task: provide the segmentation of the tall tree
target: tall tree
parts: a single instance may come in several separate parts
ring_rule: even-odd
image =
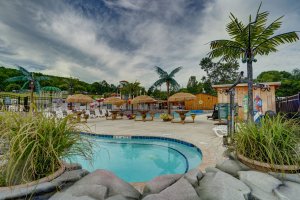
[[[142,87],[140,86],[140,82],[136,81],[132,83],[128,82],[124,82],[121,89],[122,94],[128,95],[129,98],[134,98],[134,97],[139,95],[141,91]],[[131,111],[133,115],[133,105],[131,105]]]
[[[257,61],[255,58],[256,55],[267,55],[270,53],[277,51],[277,46],[287,43],[291,43],[300,39],[295,31],[274,35],[275,31],[279,29],[282,24],[281,20],[283,16],[280,17],[268,25],[267,24],[267,20],[270,13],[266,11],[260,12],[261,4],[260,4],[255,17],[255,19],[252,23],[252,18],[250,14],[248,25],[247,23],[246,25],[231,13],[230,14],[230,18],[231,22],[228,23],[226,29],[228,33],[231,38],[231,40],[226,39],[211,41],[210,45],[211,51],[208,55],[212,58],[221,57],[226,60],[235,59],[239,59],[241,58],[244,63],[247,63],[248,93],[248,108],[249,106],[248,119],[253,121],[254,112],[253,111],[253,72],[252,63]]]
[[[238,75],[238,73],[239,65],[237,61],[219,62],[213,62],[211,58],[206,57],[202,59],[200,63],[201,69],[205,71],[210,82],[214,84],[222,84],[233,83]]]
[[[35,92],[40,93],[41,87],[39,81],[44,80],[48,80],[49,78],[45,76],[42,76],[36,77],[34,73],[32,72],[27,71],[26,69],[20,66],[18,66],[19,70],[22,74],[21,76],[12,77],[5,80],[8,82],[25,81],[21,89],[23,90],[24,89],[29,87],[31,91],[31,103],[30,107],[32,110],[34,101],[33,94]]]
[[[183,67],[178,67],[173,70],[169,73],[168,73],[161,68],[157,66],[155,66],[155,70],[159,76],[159,80],[158,80],[154,83],[152,87],[156,87],[160,86],[165,83],[167,88],[167,99],[170,95],[170,88],[175,89],[173,90],[177,90],[181,87],[180,86],[174,78],[176,73],[178,73],[182,68]],[[170,106],[168,101],[168,112],[170,115]]]
[[[203,92],[203,85],[202,83],[197,81],[196,76],[191,76],[189,79],[189,80],[187,84],[187,92],[194,94],[197,94]],[[183,91],[181,90],[181,92],[185,92]]]

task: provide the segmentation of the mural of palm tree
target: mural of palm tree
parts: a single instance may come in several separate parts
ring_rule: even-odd
[[[256,14],[255,21],[251,22],[251,15],[250,15],[248,24],[243,24],[243,22],[239,20],[230,12],[230,20],[232,21],[227,24],[226,29],[228,33],[231,38],[231,40],[224,39],[211,41],[210,44],[211,51],[208,55],[212,58],[221,57],[225,60],[238,59],[242,59],[243,63],[247,63],[248,92],[248,120],[253,121],[254,112],[253,111],[253,70],[252,63],[257,61],[255,58],[256,55],[267,55],[273,52],[277,51],[276,47],[282,44],[295,42],[295,41],[299,40],[297,33],[293,31],[276,35],[273,34],[281,27],[282,23],[281,18],[282,20],[283,16],[280,17],[268,25],[267,24],[267,20],[270,12],[265,11],[260,13],[261,3]]]
[[[152,86],[152,87],[156,87],[160,86],[165,83],[166,83],[167,91],[167,98],[169,98],[170,94],[170,88],[171,86],[174,90],[178,90],[180,87],[180,86],[174,78],[176,73],[178,73],[182,68],[183,67],[178,67],[173,70],[169,73],[168,73],[161,68],[157,66],[155,66],[155,70],[159,76],[159,80],[156,81]],[[168,106],[168,112],[170,115],[170,107],[169,102],[167,102]]]
[[[23,90],[29,87],[31,92],[30,98],[31,102],[30,107],[31,111],[33,109],[34,99],[33,94],[34,92],[39,93],[40,93],[41,87],[39,81],[46,80],[50,79],[49,78],[45,76],[43,76],[35,77],[33,72],[30,72],[28,71],[24,68],[20,66],[18,66],[19,70],[23,75],[10,78],[6,79],[7,82],[26,81],[25,82],[22,87],[21,90]]]

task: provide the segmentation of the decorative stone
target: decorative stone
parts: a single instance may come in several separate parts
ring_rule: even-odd
[[[49,200],[95,200],[94,198],[87,196],[79,196],[81,197],[72,196],[72,194],[68,193],[56,193],[56,194],[52,196]]]
[[[82,169],[82,166],[78,163],[64,163],[65,166],[67,171],[78,170],[78,169]]]
[[[143,191],[143,196],[145,196],[149,194],[156,194],[160,192],[168,187],[173,184],[183,176],[180,174],[174,174],[172,175],[167,175],[159,176],[148,182],[146,184]]]
[[[203,174],[200,170],[196,168],[197,169],[193,169],[187,172],[184,176],[185,179],[189,181],[190,184],[194,187],[199,186],[199,182],[203,176]]]
[[[165,189],[161,192],[159,193],[163,198],[173,200],[200,200],[195,190],[191,184],[184,178],[181,178],[181,179],[169,187]]]
[[[117,196],[112,196],[106,199],[107,200],[128,200],[126,198],[121,195],[115,195]]]
[[[279,186],[279,188],[275,189],[274,192],[279,199],[282,200],[296,200],[300,199],[300,184],[294,182],[286,181],[285,181],[283,185]]]
[[[201,180],[200,182],[200,186],[195,188],[198,194],[198,195],[201,199],[202,200],[211,200],[215,199],[220,200],[235,200],[248,199],[248,195],[250,194],[250,188],[241,181],[228,174],[221,171],[216,171],[218,172],[207,172]]]
[[[46,193],[54,191],[56,188],[57,187],[53,184],[49,182],[45,182],[40,184],[28,187],[18,188],[13,188],[5,190],[2,190],[0,193],[0,199],[22,199],[20,198],[30,195],[34,194],[33,195],[41,193]]]
[[[167,199],[161,195],[159,194],[151,194],[142,199],[143,200],[170,200],[168,199]]]
[[[300,174],[298,173],[299,174],[295,174],[281,173],[269,172],[269,174],[278,179],[284,181],[289,181],[294,182],[300,184]]]
[[[250,187],[252,191],[251,194],[253,197],[259,200],[272,200],[276,199],[276,197],[273,192],[276,188],[282,184],[283,183],[279,180],[268,174],[256,171],[242,171],[238,172],[240,180]]]
[[[91,185],[99,185],[104,186],[108,189],[108,193],[107,195],[108,197],[118,195],[122,195],[122,196],[132,200],[135,199],[139,199],[141,195],[133,186],[119,178],[115,176],[112,172],[105,170],[97,170],[89,174],[74,184],[74,186]]]
[[[65,191],[72,194],[72,196],[80,197],[83,196],[88,196],[92,198],[100,200],[104,200],[107,196],[108,191],[106,187],[101,185],[76,185],[73,187],[71,187]]]
[[[232,175],[233,176],[238,177],[238,172],[241,171],[246,171],[251,170],[251,169],[242,163],[237,160],[229,160],[229,159],[224,161],[216,163],[216,168],[217,168],[227,173]]]
[[[210,172],[214,173],[219,172],[223,172],[223,171],[217,168],[213,167],[207,167],[206,169],[205,167],[205,172]]]
[[[58,187],[60,187],[66,183],[75,182],[79,180],[83,177],[87,175],[89,172],[87,170],[81,169],[77,169],[79,170],[67,171],[62,174],[62,175],[51,181],[51,183],[52,183]]]

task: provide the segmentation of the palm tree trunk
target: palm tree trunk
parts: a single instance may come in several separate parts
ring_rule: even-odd
[[[247,64],[247,70],[248,86],[248,111],[247,120],[251,122],[254,121],[253,103],[253,72],[252,61],[248,61]]]
[[[33,88],[31,88],[31,92],[30,99],[31,97],[30,102],[30,111],[33,112],[35,111],[33,110],[34,108],[33,104],[34,106],[34,101]]]
[[[170,83],[168,82],[166,82],[167,88],[167,104],[168,110],[168,114],[171,114],[170,105],[168,100],[169,96],[169,91],[170,93],[169,89]]]

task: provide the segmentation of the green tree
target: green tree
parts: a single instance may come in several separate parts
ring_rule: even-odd
[[[9,84],[5,87],[5,91],[8,92],[12,92],[13,90],[17,90],[17,91],[21,89],[20,85],[15,83],[11,83]]]
[[[136,81],[132,83],[128,82],[123,83],[121,90],[121,93],[128,96],[130,98],[134,98],[134,97],[139,95],[141,92],[142,87],[140,86],[140,82]],[[133,115],[133,105],[131,105],[131,110]]]
[[[159,80],[158,80],[154,83],[152,87],[156,88],[157,87],[163,85],[161,84],[166,84],[167,90],[167,100],[170,95],[170,89],[177,90],[181,87],[180,86],[174,78],[176,73],[178,73],[182,68],[183,67],[178,67],[173,70],[169,73],[168,73],[161,68],[157,66],[155,66],[155,70],[159,76]],[[170,115],[170,106],[168,101],[168,112]]]
[[[207,75],[207,77],[213,85],[214,84],[224,84],[233,83],[238,75],[239,64],[236,60],[232,61],[224,62],[216,62],[218,63],[213,62],[211,58],[206,57],[202,59],[200,63],[201,69],[205,71]]]
[[[189,78],[189,82],[188,80],[186,91],[180,90],[182,92],[188,92],[193,94],[197,94],[203,92],[203,85],[202,83],[197,81],[196,76],[192,76]]]
[[[291,43],[300,39],[295,31],[274,35],[275,31],[279,29],[282,24],[281,20],[283,16],[278,18],[267,26],[267,20],[270,13],[266,11],[262,12],[260,11],[261,3],[256,14],[254,22],[250,21],[253,19],[250,14],[248,25],[247,23],[246,25],[231,13],[230,18],[231,22],[227,24],[226,30],[231,38],[231,40],[226,39],[211,41],[210,45],[211,51],[208,55],[212,58],[221,57],[225,60],[238,59],[242,58],[242,62],[247,63],[248,92],[248,108],[249,106],[248,119],[253,121],[253,83],[253,70],[252,63],[257,61],[255,58],[256,55],[267,55],[273,52],[277,52],[277,46],[287,43]]]
[[[31,110],[33,105],[34,100],[33,95],[34,92],[39,93],[40,93],[41,87],[39,81],[48,79],[48,77],[44,76],[42,76],[36,77],[34,73],[32,72],[27,71],[26,69],[20,66],[18,66],[19,70],[22,74],[21,76],[18,76],[6,79],[7,83],[8,82],[25,81],[21,89],[24,89],[30,87],[31,93]]]

